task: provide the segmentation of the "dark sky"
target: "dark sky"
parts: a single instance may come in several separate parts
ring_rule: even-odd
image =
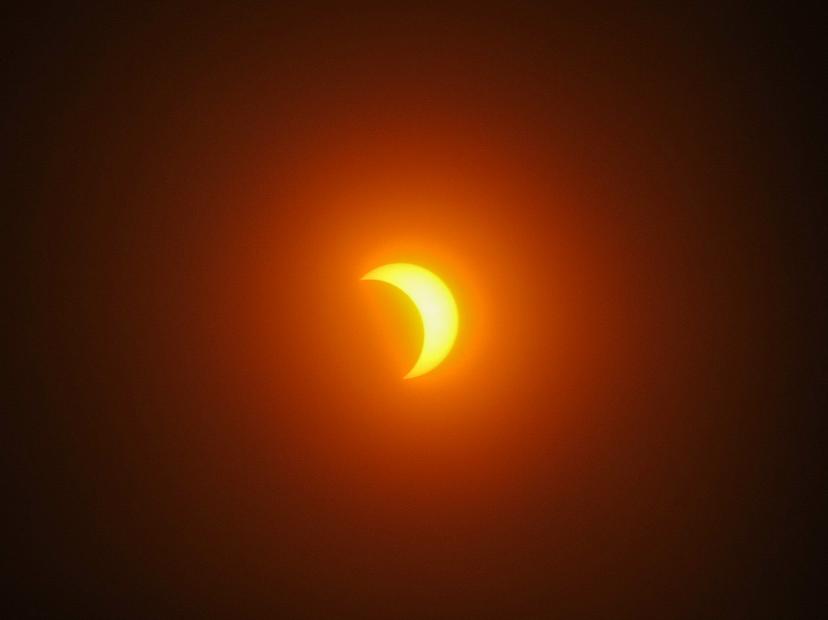
[[[12,369],[4,432],[13,594],[6,617],[561,618],[807,617],[825,600],[817,574],[824,379],[815,362],[824,328],[823,206],[824,136],[815,129],[820,114],[817,19],[781,7],[738,10],[623,7],[607,11],[517,3],[447,7],[385,5],[238,8],[157,4],[128,10],[29,9],[7,17],[4,133]],[[358,280],[373,266],[398,260],[424,264],[441,274],[457,295],[462,325],[455,352],[434,374],[403,383],[419,345],[418,319],[402,295]]]

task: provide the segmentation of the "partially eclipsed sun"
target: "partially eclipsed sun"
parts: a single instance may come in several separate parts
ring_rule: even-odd
[[[361,279],[385,282],[402,290],[412,301],[418,309],[423,325],[423,343],[419,357],[414,365],[404,378],[408,379],[420,376],[432,370],[440,364],[452,349],[456,338],[458,323],[457,309],[452,293],[440,278],[430,271],[417,265],[402,263],[393,263],[378,267],[364,275]]]

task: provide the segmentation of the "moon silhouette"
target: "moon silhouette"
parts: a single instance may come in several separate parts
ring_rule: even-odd
[[[403,378],[408,379],[420,376],[431,371],[441,363],[453,348],[456,337],[458,324],[458,315],[455,300],[450,290],[440,278],[430,271],[417,265],[405,263],[393,263],[378,267],[364,275],[361,279],[384,282],[399,288],[410,298],[417,308],[423,324],[423,342],[420,354],[415,364]]]

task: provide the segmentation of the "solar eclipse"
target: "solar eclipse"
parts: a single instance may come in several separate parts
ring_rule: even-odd
[[[402,290],[416,306],[423,323],[423,345],[417,361],[404,378],[409,379],[428,373],[441,364],[453,347],[457,332],[458,322],[457,308],[452,293],[440,278],[430,271],[420,266],[404,263],[394,263],[377,267],[363,276],[362,280],[385,282]]]

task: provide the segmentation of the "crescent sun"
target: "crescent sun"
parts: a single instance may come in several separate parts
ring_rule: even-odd
[[[403,263],[393,263],[378,267],[365,274],[361,279],[388,283],[402,290],[414,303],[420,315],[423,325],[423,342],[420,354],[415,364],[404,378],[408,379],[420,376],[431,371],[442,362],[452,349],[456,338],[458,323],[457,307],[452,293],[442,280],[429,270],[413,264]]]

